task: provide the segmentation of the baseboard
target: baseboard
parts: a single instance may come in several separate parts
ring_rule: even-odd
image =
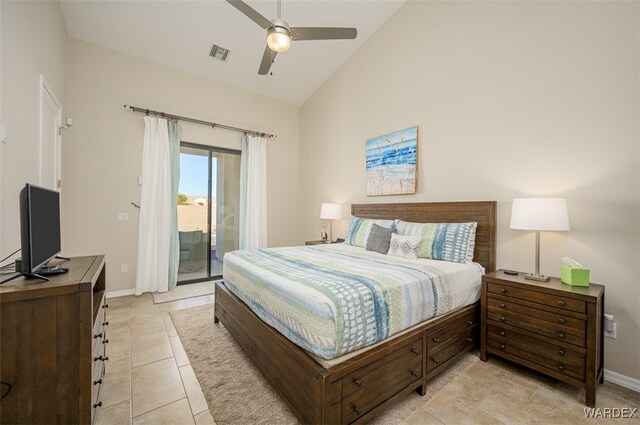
[[[619,385],[637,392],[640,392],[640,379],[636,379],[605,369],[604,372],[604,379],[609,382]]]
[[[136,290],[132,288],[132,289],[121,290],[117,291],[109,291],[105,294],[107,299],[112,298],[134,295],[135,291]]]

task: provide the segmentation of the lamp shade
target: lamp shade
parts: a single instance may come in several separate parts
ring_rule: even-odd
[[[321,219],[342,219],[342,207],[340,204],[332,203],[322,203],[321,207],[320,216]]]
[[[510,228],[520,230],[551,231],[566,231],[570,230],[566,201],[564,198],[521,198],[513,200],[511,216]]]

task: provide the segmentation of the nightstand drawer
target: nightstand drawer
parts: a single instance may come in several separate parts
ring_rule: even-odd
[[[488,293],[498,294],[503,296],[517,298],[567,310],[583,313],[586,313],[586,302],[570,298],[563,297],[562,294],[549,294],[502,284],[493,282],[488,282]]]
[[[431,353],[439,347],[446,343],[451,338],[459,334],[467,328],[470,328],[479,323],[479,317],[474,311],[458,319],[452,323],[427,335],[427,352]]]
[[[524,343],[523,341],[514,339],[506,340],[494,336],[488,339],[487,344],[491,351],[498,354],[505,353],[527,360],[554,371],[580,380],[584,379],[585,373],[585,367],[584,363],[577,365],[573,365],[561,360],[550,359],[542,354],[548,354],[551,352],[542,353],[532,350],[533,344]],[[530,339],[530,343],[535,343],[535,340]]]
[[[585,335],[584,331],[564,327],[529,316],[521,315],[489,306],[487,309],[487,320],[492,321],[496,324],[505,324],[551,338],[560,342],[564,342],[578,346],[585,347]]]
[[[552,344],[538,339],[534,339],[515,330],[507,327],[502,327],[495,325],[488,325],[487,330],[487,336],[489,341],[494,340],[502,343],[514,345],[537,355],[572,367],[577,370],[584,368],[585,362],[585,355],[577,349],[575,350],[559,345]],[[548,365],[548,360],[544,365]]]
[[[569,328],[579,330],[584,332],[586,327],[586,322],[584,320],[568,316],[561,310],[557,310],[557,313],[549,311],[541,310],[514,302],[507,297],[489,295],[487,298],[487,305],[494,308],[501,310],[537,318],[544,321],[550,322],[560,328],[557,329]]]

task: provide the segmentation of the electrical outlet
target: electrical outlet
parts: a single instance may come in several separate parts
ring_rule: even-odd
[[[118,221],[121,222],[125,222],[129,220],[128,213],[118,213]]]
[[[7,143],[7,128],[5,124],[4,123],[0,123],[0,141],[5,144]]]
[[[122,264],[121,267],[121,272],[123,273],[127,273],[128,271],[128,265],[126,264]]]
[[[608,338],[616,339],[617,337],[617,325],[614,321],[613,325],[613,329],[614,330],[610,331],[605,330],[604,333],[605,337],[610,337]]]

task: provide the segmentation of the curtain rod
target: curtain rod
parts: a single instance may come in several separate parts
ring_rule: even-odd
[[[133,106],[125,104],[123,105],[125,109],[150,115],[158,116],[163,118],[174,119],[187,122],[209,126],[213,128],[217,128],[244,133],[250,135],[266,138],[276,138],[277,136],[270,134],[225,125],[201,120],[175,115],[143,108]]]

